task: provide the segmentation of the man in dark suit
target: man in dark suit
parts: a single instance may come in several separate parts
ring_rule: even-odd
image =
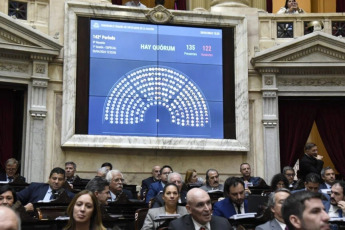
[[[286,226],[286,225],[282,216],[281,209],[282,205],[287,197],[290,196],[290,192],[288,189],[284,188],[283,189],[279,189],[274,192],[270,194],[268,202],[268,208],[273,215],[273,219],[270,220],[263,224],[256,227],[255,230],[284,230]]]
[[[17,193],[17,197],[19,201],[23,204],[27,211],[33,211],[33,207],[32,203],[35,203],[39,201],[48,202],[57,199],[60,194],[65,191],[70,198],[74,198],[74,194],[68,191],[63,189],[62,185],[63,186],[65,182],[65,172],[63,168],[55,167],[50,173],[48,184],[44,183],[31,183],[28,187],[21,191]]]
[[[11,158],[7,160],[5,164],[5,173],[0,173],[0,181],[5,181],[9,183],[14,182],[25,182],[26,178],[22,176],[19,175],[19,173],[17,173],[19,165],[18,161],[14,158]]]
[[[234,215],[248,212],[248,207],[247,200],[243,199],[245,198],[245,190],[244,183],[242,179],[237,177],[230,177],[225,181],[224,186],[224,194],[226,198],[214,204],[214,208],[213,215],[225,217],[225,218],[229,218]]]
[[[345,182],[343,181],[336,181],[331,188],[331,193],[330,204],[329,208],[327,207],[325,207],[325,208],[328,213],[330,217],[344,217],[345,215],[342,213],[345,213]]]
[[[106,176],[106,179],[109,183],[110,194],[111,198],[107,201],[110,202],[114,202],[116,199],[120,194],[124,194],[126,195],[128,199],[134,199],[137,197],[133,197],[133,195],[131,191],[124,189],[123,188],[124,178],[122,173],[118,170],[114,169],[109,171]]]
[[[142,179],[142,183],[140,193],[140,197],[143,201],[146,197],[146,193],[148,192],[149,186],[153,183],[157,181],[159,181],[160,177],[160,166],[154,166],[152,169],[152,176],[147,178],[143,180]]]
[[[290,166],[285,166],[283,169],[283,173],[286,178],[288,179],[289,183],[289,189],[292,190],[293,190],[297,182],[297,180],[294,180],[295,174],[295,170]]]
[[[252,177],[251,174],[251,165],[250,167],[249,163],[242,163],[240,166],[240,172],[242,175],[241,179],[243,180],[245,184],[247,184],[248,185],[244,187],[267,187],[267,185],[264,179],[260,177]]]
[[[183,184],[182,177],[179,173],[175,172],[171,173],[170,173],[168,177],[168,183],[172,183],[176,184],[179,190],[180,196],[179,203],[185,204],[186,202],[186,193],[188,193],[184,190],[182,190]],[[163,194],[161,191],[155,198],[152,208],[156,208],[164,206],[165,203],[163,199]]]
[[[232,228],[228,220],[224,218],[212,215],[212,207],[211,200],[207,192],[199,188],[192,188],[187,194],[187,203],[186,208],[189,214],[190,215],[185,215],[171,222],[169,226],[170,230],[197,230],[201,229],[224,230],[232,229]]]
[[[161,180],[153,183],[150,186],[146,196],[146,203],[149,203],[151,199],[157,196],[163,189],[166,183],[167,183],[168,175],[173,172],[173,170],[169,165],[165,165],[161,168],[160,173]]]
[[[321,172],[321,176],[324,182],[320,184],[320,189],[331,189],[332,186],[335,182],[335,175],[334,170],[330,167],[329,166],[327,167],[322,169]]]
[[[299,174],[302,180],[305,180],[306,175],[310,173],[315,173],[319,175],[320,175],[324,163],[322,160],[323,156],[319,155],[318,154],[318,150],[316,144],[312,143],[307,143],[305,146],[305,153],[303,157],[300,161],[299,172]]]

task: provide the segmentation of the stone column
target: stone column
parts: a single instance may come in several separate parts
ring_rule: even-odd
[[[251,7],[261,9],[267,11],[267,7],[266,0],[251,0],[251,5],[250,5]]]
[[[279,143],[278,108],[278,94],[277,96],[278,89],[276,85],[276,74],[278,73],[278,69],[274,68],[266,69],[260,71],[262,75],[262,85],[263,107],[263,130],[264,151],[265,173],[265,179],[269,182],[275,174],[280,172],[280,154]]]
[[[29,182],[41,182],[45,181],[44,174],[46,149],[46,119],[47,113],[46,104],[47,96],[46,96],[48,84],[48,61],[40,60],[33,60],[32,65],[32,69],[31,84],[28,85],[28,111],[26,139],[26,151],[25,160],[26,164],[25,173]],[[35,59],[40,57],[32,57]]]
[[[192,10],[199,9],[203,9],[208,10],[210,7],[210,0],[207,1],[203,0],[188,0],[189,5],[189,9]]]

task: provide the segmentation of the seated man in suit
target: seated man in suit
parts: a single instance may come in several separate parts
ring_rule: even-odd
[[[297,182],[294,178],[296,174],[295,175],[295,170],[290,166],[285,166],[283,169],[283,173],[288,180],[289,182],[289,189],[292,190],[296,184]]]
[[[35,203],[39,201],[48,202],[57,199],[59,195],[63,192],[67,192],[67,195],[72,199],[74,196],[74,194],[66,190],[62,187],[65,182],[65,172],[63,168],[56,167],[50,172],[48,184],[42,183],[31,183],[28,187],[21,191],[17,193],[17,198],[24,206],[27,211],[34,211],[32,203]]]
[[[194,188],[189,190],[187,194],[187,203],[186,208],[189,214],[190,215],[185,215],[171,222],[168,229],[175,230],[193,230],[197,229],[226,230],[232,229],[232,228],[228,220],[224,218],[212,215],[212,207],[211,200],[208,194],[203,190],[199,188]]]
[[[248,207],[247,200],[245,200],[245,187],[244,183],[242,179],[237,177],[230,177],[225,181],[224,186],[224,194],[226,198],[214,204],[214,208],[213,215],[220,216],[227,218],[227,219],[236,214],[239,214],[248,212]]]
[[[320,184],[320,189],[331,189],[332,186],[335,182],[335,175],[334,170],[330,167],[326,167],[321,170],[321,176],[324,182]]]
[[[73,190],[73,183],[81,183],[81,178],[77,175],[75,175],[76,171],[76,164],[73,162],[66,162],[65,164],[66,180]]]
[[[282,209],[282,213],[284,221],[288,229],[291,230],[320,229],[329,230],[329,215],[325,212],[324,207],[321,201],[322,199],[322,194],[304,191],[290,195],[283,204]]]
[[[223,191],[223,184],[220,184],[219,181],[219,174],[217,170],[213,169],[208,169],[206,172],[206,185],[203,186],[199,188],[202,189],[207,192],[209,191],[218,190]]]
[[[108,205],[108,199],[111,199],[109,187],[109,182],[103,178],[99,177],[96,177],[91,180],[88,183],[85,188],[85,189],[90,191],[94,193],[94,194],[98,200],[99,204],[104,205]]]
[[[251,174],[251,165],[250,167],[249,163],[242,163],[240,166],[240,172],[242,175],[241,179],[242,179],[247,186],[245,187],[258,187],[256,186],[263,187],[267,187],[267,185],[265,181],[260,177],[252,177]]]
[[[19,165],[18,161],[14,158],[11,158],[7,160],[5,164],[5,173],[1,173],[0,176],[0,181],[6,181],[9,183],[18,181],[25,182],[26,178],[21,176],[17,173]]]
[[[142,179],[142,183],[140,193],[140,197],[143,201],[146,197],[146,193],[148,192],[149,186],[153,183],[157,181],[159,181],[160,177],[160,166],[154,166],[152,169],[152,176],[147,178],[143,180]]]
[[[326,209],[327,210],[330,217],[341,217],[345,216],[343,214],[345,211],[345,182],[343,181],[336,181],[331,188],[331,195],[330,202],[330,206],[328,210]]]
[[[114,170],[116,169],[109,171],[106,176],[106,180],[109,182],[110,196],[111,196],[109,200],[108,198],[108,202],[113,202],[116,200],[117,196],[123,193],[127,196],[128,199],[133,199],[133,195],[129,190],[123,189],[124,178],[122,173],[118,170]]]
[[[180,196],[178,203],[186,203],[186,191],[184,190],[182,190],[183,184],[182,177],[179,173],[175,172],[168,174],[168,183],[172,183],[176,184],[179,190]],[[161,191],[155,198],[155,200],[152,206],[152,208],[156,208],[164,206],[163,194]]]
[[[152,183],[150,186],[146,196],[146,203],[149,203],[151,199],[157,196],[163,189],[165,185],[166,184],[167,184],[168,175],[173,172],[173,170],[169,165],[165,165],[161,168],[160,173],[160,179],[162,180]]]
[[[255,230],[285,230],[286,225],[282,216],[281,209],[282,206],[286,198],[291,194],[289,190],[285,188],[283,188],[275,191],[270,194],[267,207],[270,210],[267,210],[273,214],[272,219],[263,224],[256,227]]]

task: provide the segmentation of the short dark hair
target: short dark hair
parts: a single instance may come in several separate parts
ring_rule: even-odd
[[[106,162],[102,164],[101,167],[102,169],[102,167],[106,167],[106,166],[110,167],[110,170],[114,169],[113,168],[112,164],[108,162]]]
[[[59,167],[55,167],[57,168],[53,168],[50,173],[49,178],[51,178],[51,176],[55,173],[59,174],[63,174],[64,178],[65,176],[65,170]]]
[[[247,165],[251,168],[250,164],[245,162],[240,165],[240,170],[241,170],[243,165]]]
[[[307,191],[302,191],[294,193],[287,198],[283,204],[282,209],[282,214],[284,221],[287,226],[289,230],[293,230],[295,229],[293,225],[291,223],[289,219],[290,215],[295,215],[300,219],[302,219],[303,213],[305,209],[305,201],[314,198],[322,200],[322,194],[320,193],[315,193]]]
[[[208,176],[209,172],[213,172],[212,171],[216,172],[219,177],[219,174],[217,170],[212,168],[211,168],[207,170],[206,173],[206,185],[210,186],[209,185],[209,181],[208,183],[209,178],[209,174]]]
[[[245,188],[244,182],[241,178],[237,177],[229,177],[229,179],[228,177],[224,183],[224,195],[225,197],[229,197],[229,190],[231,186],[235,187],[240,184]]]
[[[277,188],[277,185],[279,181],[283,181],[285,188],[289,188],[289,182],[285,175],[281,173],[274,175],[271,181],[271,188],[274,192]]]
[[[324,177],[327,170],[332,170],[330,169],[334,170],[329,166],[326,167],[321,170],[321,176]]]
[[[306,143],[305,148],[304,146],[304,150],[309,150],[314,147],[317,146],[315,143]]]
[[[71,161],[65,163],[65,167],[68,165],[73,165],[73,167],[76,171],[76,167],[77,167],[75,163]]]
[[[310,173],[306,175],[305,180],[306,183],[310,182],[313,183],[320,183],[321,178],[320,177],[318,174],[314,173]]]
[[[6,184],[0,187],[0,195],[8,191],[10,191],[12,194],[14,200],[13,205],[17,200],[16,192],[14,188],[7,184]]]
[[[171,170],[172,173],[173,171],[172,167],[168,165],[166,165],[162,166],[162,168],[160,170],[160,175],[162,175],[163,169],[168,168]]]
[[[176,184],[172,183],[168,183],[164,186],[163,191],[163,195],[164,195],[168,186],[172,186],[176,187],[177,190],[179,194],[180,194],[179,190]]]
[[[336,181],[332,186],[332,187],[337,184],[343,188],[343,194],[345,197],[345,182],[343,181]]]
[[[106,186],[109,186],[109,182],[105,179],[101,177],[96,177],[89,181],[85,188],[85,189],[90,191],[93,192],[100,192],[104,191]]]

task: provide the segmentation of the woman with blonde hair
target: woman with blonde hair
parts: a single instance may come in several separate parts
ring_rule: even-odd
[[[102,223],[102,218],[100,208],[96,196],[91,192],[87,190],[83,190],[75,196],[69,205],[67,209],[67,213],[70,218],[64,230],[106,230]]]

